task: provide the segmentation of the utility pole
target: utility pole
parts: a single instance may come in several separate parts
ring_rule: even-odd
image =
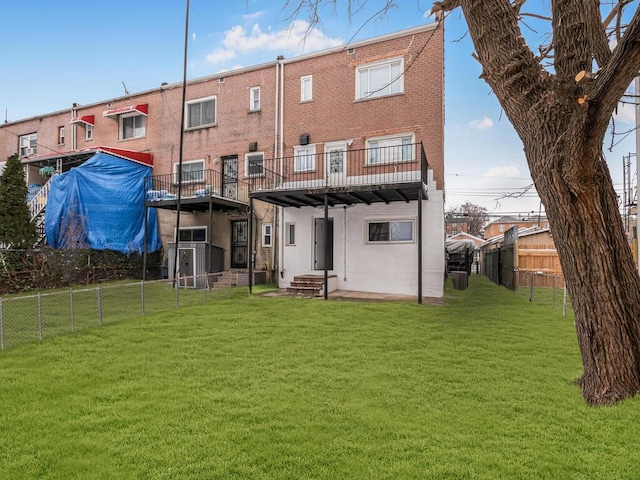
[[[636,135],[636,191],[640,186],[640,178],[638,178],[638,174],[640,171],[640,132],[638,128],[640,121],[640,76],[637,76],[634,81],[635,91],[635,113]],[[640,217],[640,196],[637,192],[636,196],[637,200],[636,215],[636,230],[635,241],[637,258],[637,265],[638,271],[640,274],[640,221],[638,221]]]

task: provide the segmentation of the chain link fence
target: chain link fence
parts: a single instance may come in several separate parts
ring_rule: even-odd
[[[88,328],[115,322],[142,315],[157,313],[183,307],[202,304],[231,296],[231,277],[213,273],[190,277],[181,277],[177,283],[165,280],[131,282],[127,281],[100,283],[95,285],[53,290],[26,295],[15,295],[0,297],[0,350]]]

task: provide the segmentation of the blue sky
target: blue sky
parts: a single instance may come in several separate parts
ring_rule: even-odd
[[[69,108],[74,103],[91,103],[125,95],[125,88],[132,93],[158,87],[163,82],[179,82],[182,78],[186,1],[112,0],[103,2],[31,0],[0,0],[0,113],[10,121]],[[308,26],[304,12],[292,24],[291,9],[283,9],[286,0],[191,0],[189,18],[188,79],[273,60],[280,54],[288,57],[431,22],[426,14],[432,3],[424,0],[401,0],[382,18],[372,18],[383,2],[371,0],[351,18],[347,15],[344,1],[338,0],[337,8],[322,12],[322,24],[304,36]],[[471,56],[473,49],[460,13],[454,11],[445,23],[445,183],[448,209],[469,201],[486,207],[492,214],[538,212],[540,205],[534,191],[521,198],[499,198],[509,194],[515,195],[531,183],[521,144],[488,86],[479,78],[481,67]],[[635,136],[631,134],[611,152],[606,154],[617,191],[622,192],[622,157],[635,150]],[[619,111],[616,128],[620,131],[631,129],[635,123],[632,108],[626,107]],[[528,31],[534,42],[543,43],[542,30]]]

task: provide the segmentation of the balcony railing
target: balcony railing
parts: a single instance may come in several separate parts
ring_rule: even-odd
[[[250,192],[276,190],[352,187],[370,185],[393,184],[422,182],[427,183],[428,162],[421,142],[401,145],[342,151],[337,151],[272,159],[249,163],[247,174]]]
[[[250,192],[264,191],[327,188],[346,188],[358,186],[428,182],[428,163],[422,143],[410,143],[401,145],[320,153],[254,161],[248,164],[244,180],[226,176],[215,170],[203,170],[182,172],[182,198],[191,198],[215,196],[248,204]],[[145,183],[147,201],[176,200],[178,195],[178,173],[148,177]]]
[[[196,171],[183,172],[181,182],[181,198],[218,197],[245,203],[249,203],[249,184],[232,176],[223,176],[221,172],[213,170],[200,170]],[[145,179],[146,201],[176,200],[178,196],[179,179],[178,173],[149,177]]]

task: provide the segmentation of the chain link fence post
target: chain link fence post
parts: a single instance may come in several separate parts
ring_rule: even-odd
[[[71,327],[71,331],[75,333],[75,326],[74,309],[73,294],[73,290],[74,289],[70,288],[70,307]]]
[[[103,326],[103,320],[102,305],[101,290],[99,282],[97,285],[97,296],[99,324],[101,326]]]
[[[3,302],[2,298],[0,296],[0,349],[4,350],[4,325]]]
[[[141,313],[144,317],[145,313],[145,305],[144,286],[144,280],[141,280]]]
[[[41,299],[41,295],[40,290],[37,295],[38,318],[39,332],[39,338],[42,342],[43,338],[43,329],[42,312]]]

